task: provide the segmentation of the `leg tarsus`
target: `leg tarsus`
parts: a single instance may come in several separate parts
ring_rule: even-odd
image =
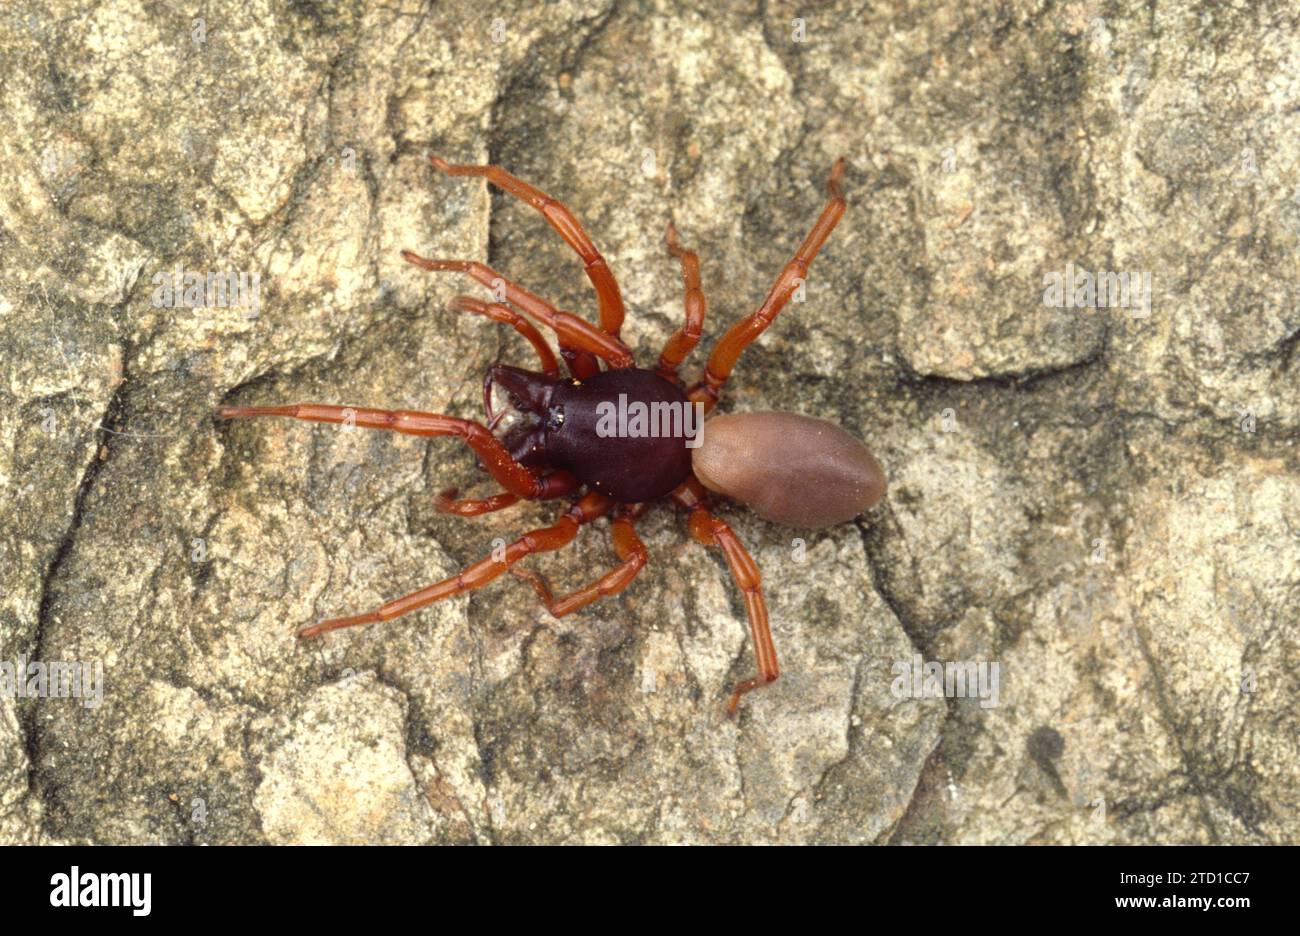
[[[738,712],[739,703],[743,695],[753,690],[767,685],[776,680],[779,674],[775,674],[768,677],[753,677],[743,681],[734,688],[727,705],[726,711],[728,718],[735,718]]]

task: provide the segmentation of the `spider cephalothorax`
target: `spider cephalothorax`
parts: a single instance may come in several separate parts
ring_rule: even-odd
[[[655,369],[639,368],[619,335],[625,312],[617,282],[579,223],[563,205],[496,166],[454,166],[432,156],[433,167],[451,175],[482,176],[534,207],[580,256],[599,299],[600,328],[558,309],[478,261],[428,259],[403,251],[405,260],[426,270],[463,272],[505,298],[503,303],[457,296],[452,307],[509,324],[535,347],[540,371],[494,363],[483,382],[488,424],[437,414],[315,404],[219,407],[219,419],[278,416],[362,426],[425,436],[457,436],[470,446],[504,491],[483,499],[456,500],[454,488],[439,495],[435,503],[444,512],[470,517],[502,509],[521,499],[549,499],[582,493],[556,524],[528,533],[453,577],[358,616],[321,622],[299,630],[300,640],[341,628],[391,619],[441,599],[482,586],[508,569],[531,583],[553,616],[565,615],[628,586],[648,560],[633,524],[652,502],[666,496],[688,511],[691,534],[702,544],[719,546],[744,597],[760,674],[734,687],[727,710],[734,712],[743,693],[777,679],[779,671],[757,567],[728,525],[708,511],[705,487],[751,505],[764,518],[796,526],[824,526],[848,520],[880,499],[886,482],[879,466],[862,443],[836,425],[795,413],[734,413],[702,425],[743,350],[769,326],[806,277],[808,267],[846,209],[839,185],[845,163],[837,161],[828,180],[829,202],[759,309],[729,329],[715,347],[700,379],[687,388],[677,369],[700,339],[705,310],[697,254],[680,248],[670,224],[666,244],[681,263],[685,285],[685,324],[668,340]],[[542,577],[516,565],[525,556],[566,546],[584,524],[612,512],[613,545],[621,563],[592,584],[556,600]],[[554,331],[570,376],[562,378],[555,354],[529,318]],[[504,391],[516,420],[503,426],[506,410],[494,411],[493,392]]]
[[[695,412],[681,387],[652,371],[636,368],[602,371],[585,380],[558,378],[496,363],[489,371],[489,384],[507,388],[514,409],[535,418],[514,426],[500,439],[513,458],[528,467],[562,469],[571,473],[583,484],[622,503],[641,503],[668,495],[691,475],[691,434],[671,431],[690,421],[672,414]],[[630,405],[644,425],[619,432],[619,414],[625,415]],[[669,416],[668,432],[660,432],[661,415]],[[495,419],[489,406],[489,425]]]

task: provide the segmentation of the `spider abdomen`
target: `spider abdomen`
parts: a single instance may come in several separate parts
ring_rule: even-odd
[[[699,409],[691,404],[679,387],[650,370],[638,367],[605,371],[581,382],[559,384],[550,399],[545,444],[549,464],[568,470],[594,490],[625,503],[647,502],[668,494],[686,480],[691,472],[691,441],[699,436]]]
[[[883,495],[886,483],[882,468],[863,443],[842,428],[827,421],[790,412],[760,411],[717,416],[707,422],[702,445],[694,450],[693,471],[704,486],[748,505],[762,518],[794,527],[824,527],[847,521],[877,503]]]

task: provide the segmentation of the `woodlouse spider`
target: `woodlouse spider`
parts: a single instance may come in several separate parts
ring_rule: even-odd
[[[487,373],[483,395],[488,424],[445,415],[307,403],[278,406],[221,406],[218,419],[275,416],[354,425],[421,436],[455,436],[464,441],[503,490],[485,499],[456,500],[454,488],[439,495],[435,505],[444,512],[470,517],[506,508],[521,499],[577,498],[556,524],[529,532],[459,574],[360,615],[324,621],[299,630],[299,640],[347,627],[389,620],[435,602],[485,585],[507,570],[530,583],[553,616],[565,615],[627,587],[647,563],[647,552],[633,525],[652,502],[667,496],[688,512],[690,533],[701,544],[718,546],[744,597],[759,674],[733,688],[727,710],[733,715],[743,694],[777,679],[779,671],[757,567],[730,527],[709,510],[706,488],[744,502],[766,519],[794,526],[825,526],[849,520],[881,499],[886,481],[879,465],[861,441],[830,422],[785,412],[740,413],[709,420],[702,434],[692,420],[712,410],[741,353],[771,324],[804,280],[811,263],[846,210],[840,184],[845,160],[835,162],[827,184],[829,199],[817,222],[780,274],[761,307],[729,329],[715,347],[699,380],[687,387],[677,369],[700,339],[705,312],[697,254],[679,246],[673,225],[667,227],[667,248],[680,262],[685,288],[685,323],[666,343],[655,369],[640,368],[619,336],[625,308],[613,274],[573,214],[562,204],[496,166],[452,165],[432,156],[433,168],[452,176],[481,176],[535,208],[580,257],[598,298],[600,327],[560,310],[480,262],[426,258],[404,250],[403,259],[424,270],[461,272],[495,291],[496,303],[458,295],[452,306],[509,325],[533,345],[539,360],[539,372],[495,363]],[[567,546],[584,524],[612,513],[612,542],[620,563],[592,583],[558,599],[538,573],[516,567],[526,556]],[[557,359],[531,319],[554,331],[569,377],[562,377]],[[493,388],[505,389],[516,424],[501,426],[507,411],[493,413]]]

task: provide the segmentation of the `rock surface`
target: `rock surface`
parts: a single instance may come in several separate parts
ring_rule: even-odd
[[[0,842],[762,842],[975,843],[1295,842],[1300,839],[1300,390],[1300,249],[1300,13],[1280,2],[1245,10],[1138,3],[856,4],[593,4],[250,3],[210,5],[202,18],[137,1],[12,0],[0,17],[0,491],[0,659],[102,663],[103,699],[0,697]],[[215,425],[213,406],[309,400],[477,415],[481,376],[492,361],[529,362],[514,333],[447,307],[467,283],[404,265],[399,250],[484,260],[567,309],[595,314],[580,263],[535,213],[475,180],[434,177],[426,155],[500,164],[572,206],[612,265],[630,309],[624,337],[646,364],[681,321],[681,278],[661,239],[669,219],[701,256],[709,313],[702,349],[758,302],[823,205],[826,170],[843,154],[849,211],[811,271],[805,294],[744,357],[721,410],[788,409],[835,421],[869,441],[891,479],[885,503],[854,523],[811,534],[768,525],[733,504],[720,507],[761,565],[784,676],[725,720],[727,687],[753,672],[743,602],[718,554],[691,544],[674,509],[656,509],[640,525],[652,562],[627,591],[557,621],[513,578],[397,621],[294,646],[296,627],[364,609],[446,576],[558,513],[557,505],[525,505],[470,521],[436,513],[431,494],[456,483],[472,495],[491,489],[456,443],[278,420]],[[1149,273],[1149,308],[1047,306],[1044,277],[1067,269]],[[894,664],[996,662],[998,700],[898,696]],[[155,278],[170,271],[258,274],[257,303],[241,308],[167,306]],[[612,564],[605,523],[531,566],[574,588]]]

